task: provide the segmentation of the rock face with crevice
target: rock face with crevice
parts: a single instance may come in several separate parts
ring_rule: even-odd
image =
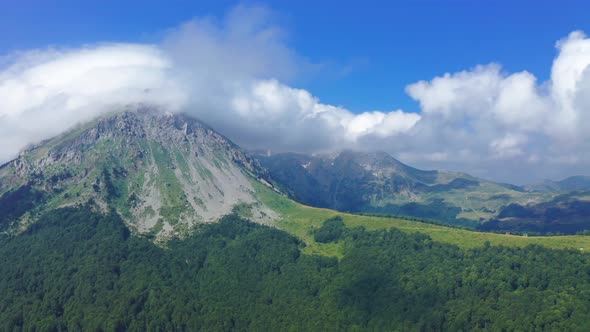
[[[0,168],[0,195],[10,195],[25,186],[29,192],[37,193],[44,202],[35,208],[9,220],[0,221],[0,226],[6,231],[26,228],[26,223],[35,222],[35,216],[43,210],[69,205],[90,203],[101,209],[115,209],[124,219],[133,231],[155,235],[158,240],[186,234],[197,224],[212,222],[229,213],[236,207],[247,208],[252,220],[263,223],[270,223],[277,215],[257,200],[252,181],[262,180],[266,175],[265,170],[252,158],[230,141],[201,122],[185,115],[168,113],[142,107],[108,115],[23,151],[18,157]]]

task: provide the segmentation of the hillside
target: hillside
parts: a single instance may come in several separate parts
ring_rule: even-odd
[[[268,156],[260,154],[256,156],[262,165],[267,168],[271,176],[291,198],[308,205],[356,213],[371,213],[412,216],[422,218],[433,219],[470,228],[475,228],[498,215],[504,207],[512,203],[525,205],[545,202],[554,197],[554,193],[528,192],[519,187],[480,179],[463,173],[436,170],[424,171],[405,165],[388,154],[383,152],[366,153],[362,152],[344,151],[338,154],[327,155],[277,154]]]
[[[221,330],[307,331],[380,330],[438,331],[443,330],[554,330],[583,331],[590,322],[590,281],[588,268],[590,257],[575,250],[556,250],[535,246],[516,248],[486,245],[471,249],[461,248],[436,241],[424,234],[393,229],[369,231],[361,228],[345,229],[337,218],[317,222],[312,236],[322,244],[342,247],[339,258],[307,254],[300,240],[280,230],[251,223],[234,216],[225,217],[218,223],[204,224],[180,241],[170,241],[164,249],[145,237],[132,234],[117,213],[94,213],[89,205],[52,210],[40,216],[41,220],[16,237],[0,236],[0,330],[80,331]]]
[[[542,182],[528,185],[524,186],[525,189],[529,191],[547,192],[556,191],[586,191],[590,190],[590,176],[572,176],[559,181],[546,180]]]
[[[258,203],[250,181],[252,177],[264,177],[264,171],[257,162],[244,153],[234,144],[201,122],[180,114],[169,114],[145,107],[122,112],[108,115],[23,151],[18,157],[0,168],[0,229],[10,232],[22,231],[43,212],[60,207],[84,204],[90,200],[103,211],[115,209],[133,231],[154,236],[159,239],[187,235],[195,225],[215,221],[238,206],[248,206],[252,219],[267,224],[275,217],[272,211]]]
[[[583,235],[551,236],[543,236],[525,237],[521,235],[510,235],[453,228],[427,223],[396,218],[359,215],[344,213],[333,210],[306,206],[291,200],[285,196],[279,195],[262,184],[253,183],[261,201],[279,214],[281,218],[275,222],[276,227],[289,233],[302,240],[306,245],[304,253],[341,257],[343,248],[339,243],[319,243],[314,240],[313,231],[319,228],[325,220],[339,216],[348,228],[363,227],[369,230],[385,230],[394,228],[406,233],[421,233],[427,235],[437,242],[457,246],[465,250],[484,247],[487,243],[496,246],[504,246],[514,248],[524,248],[529,245],[541,245],[548,248],[559,249],[569,249],[590,248],[590,237]]]

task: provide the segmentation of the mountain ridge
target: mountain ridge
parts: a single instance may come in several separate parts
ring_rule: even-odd
[[[548,191],[527,191],[522,187],[480,179],[465,173],[439,170],[421,170],[405,164],[385,152],[363,152],[345,150],[338,153],[311,155],[292,153],[252,155],[204,123],[187,115],[167,112],[145,106],[137,106],[110,113],[55,137],[28,147],[13,160],[0,166],[0,210],[6,213],[0,217],[0,232],[19,232],[35,221],[44,210],[92,202],[101,212],[114,208],[135,232],[152,236],[159,240],[188,235],[196,225],[216,221],[222,216],[236,211],[257,222],[271,224],[282,216],[262,202],[253,183],[258,182],[303,204],[346,212],[411,217],[436,220],[450,225],[490,231],[534,229],[542,233],[559,229],[559,217],[574,216],[576,220],[568,225],[568,233],[589,228],[586,220],[576,209],[586,210],[586,194],[570,195],[565,199],[557,199],[561,193]],[[551,228],[539,227],[535,220],[544,211],[552,211]]]
[[[23,193],[42,193],[44,204],[41,210],[84,203],[91,200],[102,210],[114,208],[134,231],[141,233],[151,233],[157,238],[162,239],[186,234],[197,224],[215,221],[239,205],[247,205],[253,220],[268,224],[275,217],[275,213],[258,202],[251,180],[259,179],[267,184],[265,171],[258,163],[235,144],[200,121],[182,114],[166,113],[147,107],[139,107],[111,113],[75,128],[63,134],[29,147],[0,169],[0,195],[24,188]],[[35,220],[35,213],[25,213],[16,220],[6,221],[0,224],[15,223],[23,226]]]
[[[550,198],[551,193],[537,194],[528,193],[521,187],[477,178],[466,173],[436,170],[422,170],[406,165],[385,152],[362,152],[344,149],[341,153],[309,155],[293,153],[283,153],[271,155],[259,154],[255,155],[281,188],[293,198],[305,204],[355,213],[377,213],[409,216],[441,220],[448,223],[476,228],[483,222],[490,220],[510,203],[528,204]]]
[[[549,180],[545,180],[541,182],[531,184],[524,186],[526,190],[533,191],[538,191],[542,192],[551,191],[565,191],[586,190],[590,190],[590,176],[578,175],[574,175],[557,181]]]

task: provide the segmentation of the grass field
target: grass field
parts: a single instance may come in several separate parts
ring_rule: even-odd
[[[321,226],[324,220],[337,215],[342,217],[348,228],[363,226],[368,230],[372,230],[396,228],[405,232],[420,232],[428,235],[435,241],[453,244],[465,249],[474,248],[484,246],[485,242],[489,241],[491,245],[500,245],[514,247],[523,247],[533,244],[537,244],[556,249],[573,249],[578,250],[582,247],[590,251],[590,236],[574,235],[568,236],[528,237],[480,232],[441,226],[419,222],[399,219],[354,215],[331,210],[304,206],[274,192],[256,181],[254,185],[260,200],[275,211],[281,214],[282,218],[275,223],[277,227],[301,239],[306,245],[304,252],[308,253],[341,257],[342,243],[332,243],[328,244],[316,243],[313,239],[312,230]]]

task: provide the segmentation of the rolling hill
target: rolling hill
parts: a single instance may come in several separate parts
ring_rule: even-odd
[[[590,176],[572,176],[562,180],[556,181],[546,180],[542,182],[528,185],[524,186],[525,189],[529,191],[547,192],[556,191],[586,191],[590,190]]]

